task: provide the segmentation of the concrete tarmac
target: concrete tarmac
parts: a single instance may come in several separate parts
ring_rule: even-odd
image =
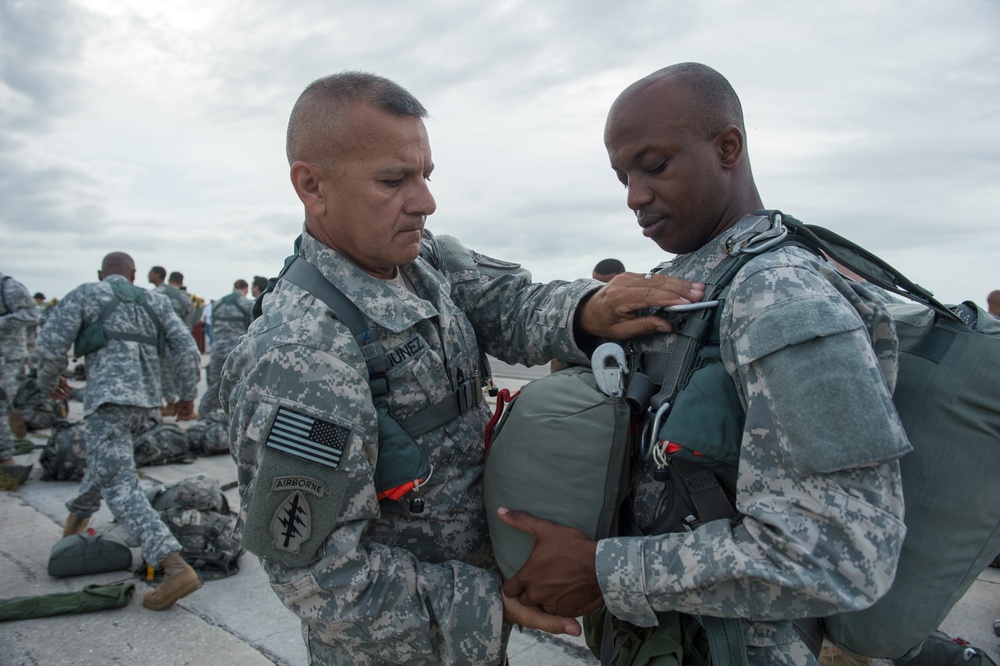
[[[47,575],[49,549],[59,540],[66,511],[64,504],[79,486],[76,482],[42,481],[37,451],[16,457],[20,464],[36,463],[28,481],[16,490],[0,494],[0,599],[77,591],[90,584],[103,584],[128,580],[136,584],[132,601],[122,609],[2,623],[0,627],[0,665],[98,665],[113,664],[150,666],[199,665],[224,666],[228,664],[302,666],[308,663],[297,618],[279,603],[255,557],[245,553],[240,560],[240,571],[231,577],[205,582],[204,586],[166,611],[152,612],[141,605],[141,596],[153,588],[125,571],[61,579]],[[988,569],[950,614],[941,629],[953,636],[961,636],[1000,662],[1000,639],[993,635],[992,624],[1000,615],[1000,570]],[[569,666],[598,664],[580,639],[529,631],[513,632],[509,652],[511,666]],[[193,463],[142,467],[143,484],[148,486],[180,480],[194,474],[208,474],[225,484],[236,479],[235,468],[228,455],[196,458]],[[547,373],[547,369],[495,364],[496,385],[513,390],[530,379]],[[90,523],[99,531],[115,528],[110,514],[104,506]],[[44,430],[28,434],[35,444],[44,444],[49,432]],[[71,402],[71,420],[80,419],[82,410],[80,403]],[[237,490],[226,491],[231,506],[238,506]],[[138,549],[134,549],[133,567],[142,563]]]

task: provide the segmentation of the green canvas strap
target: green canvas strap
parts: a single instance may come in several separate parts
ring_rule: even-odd
[[[745,620],[733,618],[721,618],[701,615],[697,617],[704,629],[709,643],[712,666],[748,666],[748,657],[746,649]]]
[[[308,291],[334,311],[339,319],[351,332],[362,349],[369,372],[369,386],[375,401],[379,402],[388,394],[387,357],[382,347],[377,328],[369,328],[359,308],[333,284],[327,280],[317,268],[300,255],[290,262],[279,277]],[[458,388],[450,393],[442,400],[408,417],[396,419],[412,438],[424,434],[454,420],[479,405],[483,399],[478,373],[459,383]]]

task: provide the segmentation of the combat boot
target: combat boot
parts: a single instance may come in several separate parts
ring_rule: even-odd
[[[27,426],[19,412],[15,410],[11,410],[8,415],[8,420],[11,432],[16,439],[24,439],[27,434]]]
[[[71,512],[68,516],[64,525],[63,538],[81,533],[87,526],[89,522],[89,518],[79,516]]]
[[[180,599],[197,590],[203,585],[193,568],[185,562],[177,551],[167,556],[162,563],[164,577],[160,585],[157,589],[146,594],[143,599],[143,606],[153,610],[162,610],[168,608]]]
[[[169,416],[174,416],[176,412],[176,402],[172,402],[160,408],[161,415],[166,417]]]

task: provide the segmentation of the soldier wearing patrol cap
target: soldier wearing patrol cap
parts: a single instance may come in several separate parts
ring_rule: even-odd
[[[312,664],[499,664],[505,662],[505,641],[511,622],[555,632],[580,632],[576,620],[546,615],[502,597],[488,539],[481,482],[484,457],[482,437],[489,414],[479,385],[480,348],[508,361],[541,364],[553,357],[586,362],[577,340],[591,344],[590,335],[624,337],[639,331],[666,330],[662,320],[634,315],[638,303],[684,303],[701,297],[701,287],[663,277],[653,284],[632,273],[602,288],[591,281],[537,285],[517,266],[472,253],[452,239],[434,239],[423,227],[437,205],[426,184],[433,168],[421,103],[395,83],[374,75],[350,72],[319,79],[304,90],[292,112],[286,139],[293,186],[305,207],[305,227],[294,260],[262,303],[263,313],[226,361],[220,398],[231,419],[231,450],[240,474],[241,510],[237,531],[245,548],[258,556],[276,593],[301,618]],[[333,298],[330,285],[355,306],[363,332],[350,329],[351,307],[327,305]]]

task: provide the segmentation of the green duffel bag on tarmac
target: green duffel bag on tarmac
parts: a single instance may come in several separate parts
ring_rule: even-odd
[[[131,569],[132,551],[120,536],[110,533],[97,535],[91,527],[83,533],[63,538],[52,547],[48,562],[48,574],[54,577],[66,577]]]
[[[53,594],[29,597],[18,597],[0,600],[0,621],[13,621],[48,617],[65,614],[77,614],[124,607],[128,605],[132,597],[135,587],[131,581],[105,585],[89,585],[77,592]]]

